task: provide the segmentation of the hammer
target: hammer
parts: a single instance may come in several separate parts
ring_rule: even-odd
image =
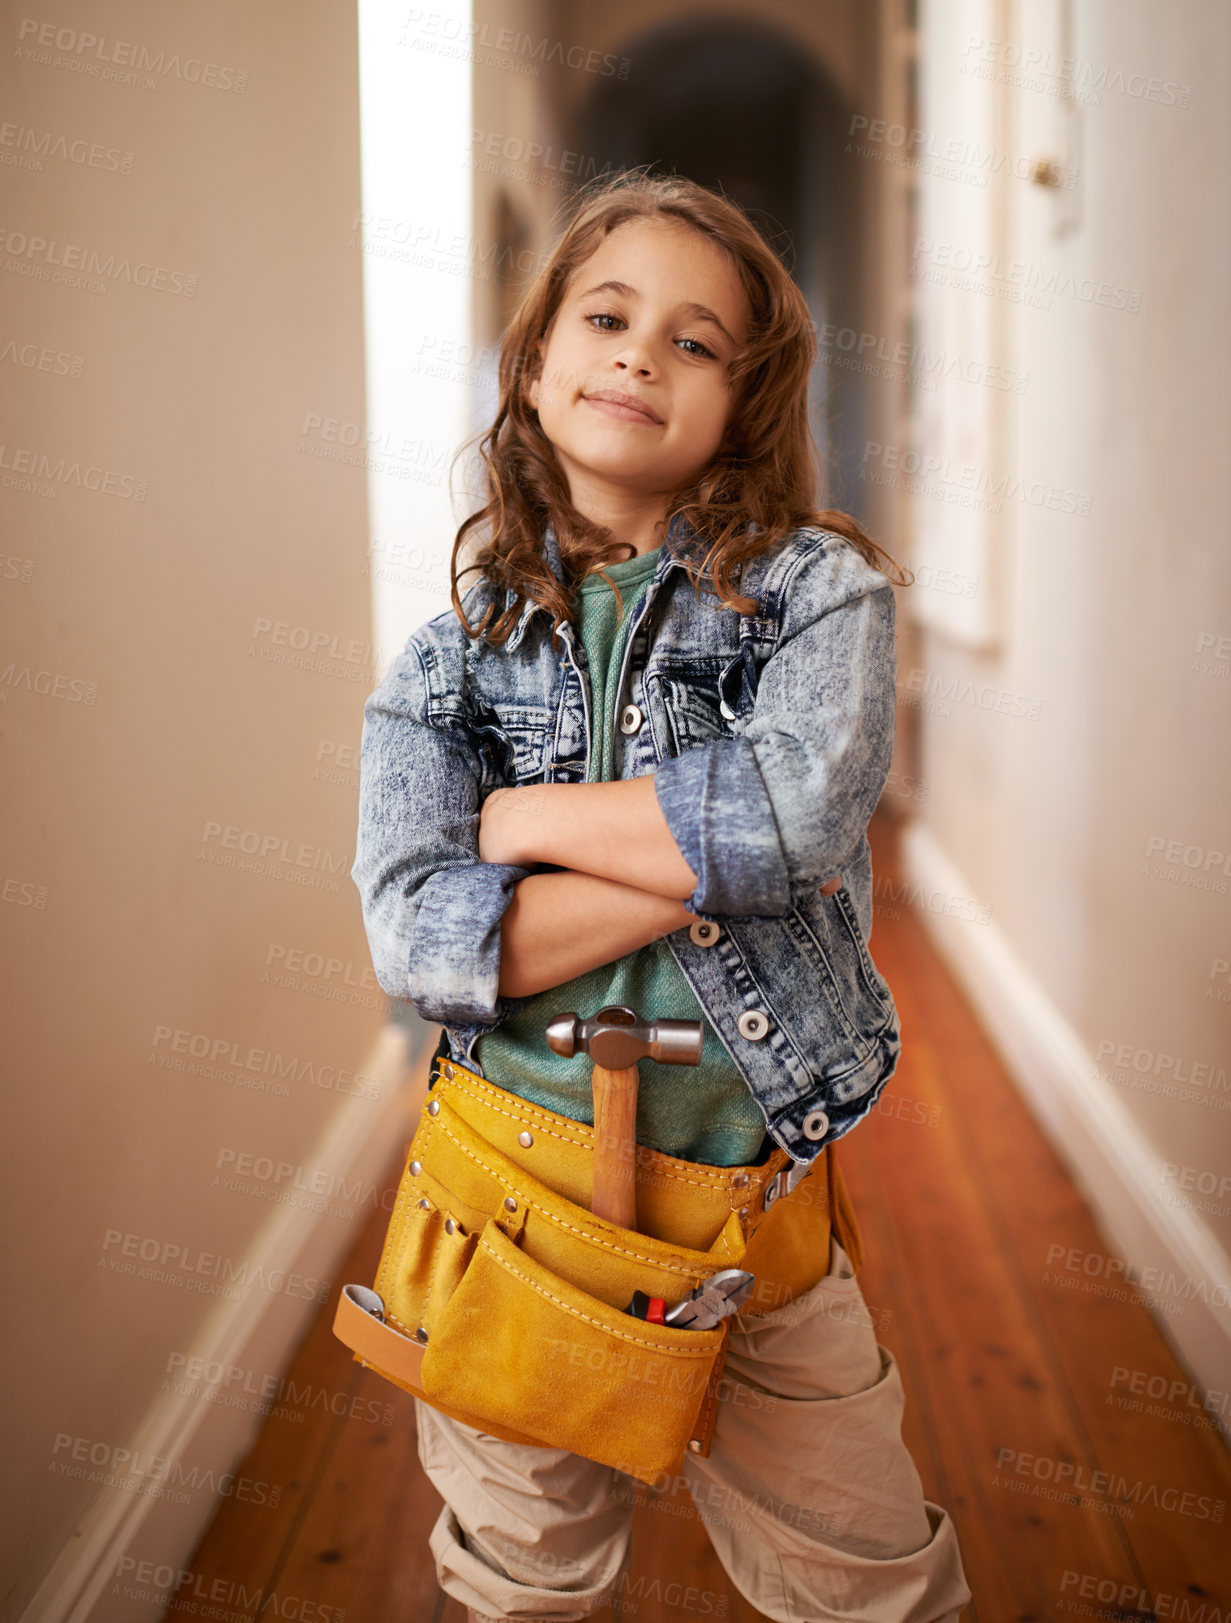
[[[546,1029],[547,1047],[566,1058],[585,1051],[593,1061],[594,1149],[591,1211],[594,1215],[631,1231],[636,1229],[635,1132],[640,1058],[651,1058],[661,1063],[697,1065],[701,1060],[703,1023],[679,1019],[641,1020],[630,1006],[607,1005],[583,1021],[573,1010],[553,1016]]]

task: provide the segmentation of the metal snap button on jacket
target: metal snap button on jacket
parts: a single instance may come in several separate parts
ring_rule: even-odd
[[[721,934],[721,927],[714,921],[698,920],[689,927],[689,935],[692,942],[702,948],[708,948],[716,942]]]
[[[801,1125],[804,1136],[810,1140],[817,1140],[825,1136],[829,1129],[830,1120],[826,1112],[821,1109],[816,1109],[806,1115]]]
[[[619,725],[621,732],[627,735],[636,733],[641,726],[644,718],[641,709],[635,704],[631,703],[623,707],[620,714]]]
[[[763,1011],[756,1009],[744,1010],[737,1020],[737,1028],[741,1035],[751,1041],[758,1041],[767,1034],[769,1027],[769,1020]]]

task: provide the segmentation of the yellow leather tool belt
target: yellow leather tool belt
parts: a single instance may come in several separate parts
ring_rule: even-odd
[[[411,1144],[373,1291],[350,1284],[341,1293],[333,1329],[361,1362],[454,1419],[507,1441],[560,1447],[649,1482],[678,1469],[686,1450],[709,1451],[731,1318],[701,1331],[644,1321],[625,1312],[634,1291],[679,1301],[719,1269],[741,1267],[757,1279],[738,1317],[745,1320],[781,1308],[827,1274],[831,1228],[857,1269],[863,1250],[850,1199],[829,1145],[806,1170],[778,1146],[761,1166],[710,1167],[637,1146],[637,1231],[595,1217],[590,1211],[593,1129],[525,1101],[454,1061],[441,1061]]]

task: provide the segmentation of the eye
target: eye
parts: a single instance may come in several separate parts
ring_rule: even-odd
[[[716,358],[714,352],[698,340],[690,338],[685,338],[677,341],[682,344],[690,344],[695,346],[694,350],[688,351],[688,353],[697,354],[711,358]]]
[[[595,325],[598,331],[612,332],[625,325],[624,319],[613,312],[599,312],[587,313],[583,318],[585,322]],[[697,358],[717,359],[715,352],[700,341],[693,338],[680,338],[676,344],[694,346],[683,352]]]

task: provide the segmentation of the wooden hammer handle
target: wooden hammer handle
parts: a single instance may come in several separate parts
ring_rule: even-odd
[[[613,1071],[593,1064],[594,1131],[593,1174],[591,1209],[594,1215],[629,1230],[636,1230],[636,1116],[639,1076],[637,1065]]]

